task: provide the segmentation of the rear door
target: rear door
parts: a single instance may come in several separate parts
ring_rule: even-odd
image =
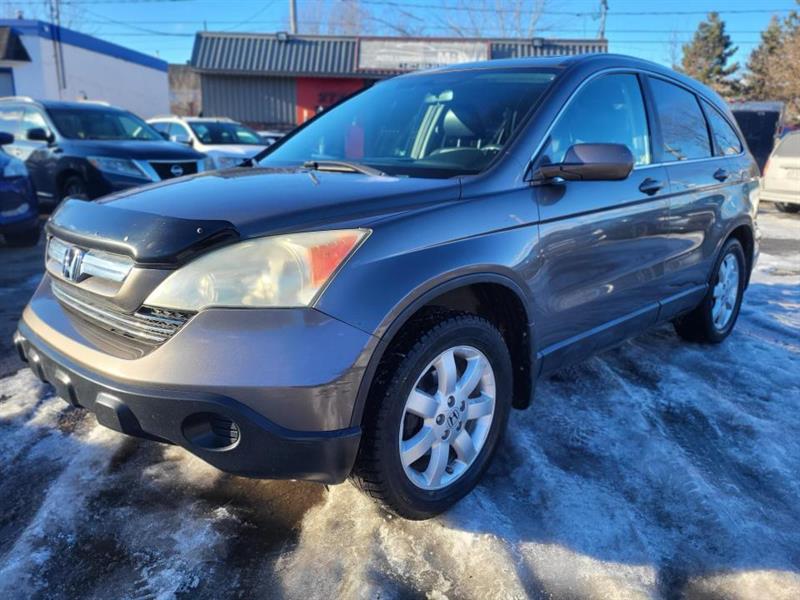
[[[655,320],[663,289],[666,229],[668,214],[668,179],[665,167],[653,164],[650,128],[638,74],[618,72],[597,76],[578,90],[555,123],[537,159],[542,162],[560,163],[569,147],[578,143],[614,143],[627,145],[634,156],[635,168],[624,181],[570,181],[534,187],[540,213],[540,240],[544,262],[532,291],[537,307],[536,321],[537,341],[545,370],[556,368],[639,331]]]
[[[725,225],[721,213],[726,206],[735,211],[737,175],[725,152],[716,149],[700,98],[692,91],[675,82],[657,77],[649,77],[648,82],[658,128],[655,149],[657,159],[667,165],[671,191],[669,218],[669,241],[670,255],[666,264],[666,277],[670,292],[664,300],[660,318],[668,318],[695,305],[703,297],[711,268]],[[735,135],[735,153],[742,153],[742,147]],[[714,120],[721,116],[709,105],[706,110],[713,111]],[[734,141],[729,141],[729,153]]]

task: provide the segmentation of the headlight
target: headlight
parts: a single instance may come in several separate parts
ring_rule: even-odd
[[[368,230],[335,230],[282,235],[245,241],[214,251],[191,262],[165,279],[146,299],[145,305],[172,309],[195,311],[208,307],[290,307],[309,306],[332,276],[368,235]]]
[[[24,162],[18,159],[12,157],[10,161],[6,165],[3,171],[3,176],[8,178],[15,177],[20,177],[27,176],[28,172]]]
[[[217,169],[224,169],[231,168],[239,166],[244,159],[240,157],[230,156],[216,156],[215,159]]]
[[[151,179],[133,160],[123,158],[105,157],[88,157],[87,160],[96,168],[101,171],[114,174],[143,179]]]

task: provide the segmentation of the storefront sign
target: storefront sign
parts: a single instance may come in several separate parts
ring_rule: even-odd
[[[488,60],[489,56],[488,42],[420,40],[361,40],[359,44],[358,70],[401,71],[410,71],[465,62]]]

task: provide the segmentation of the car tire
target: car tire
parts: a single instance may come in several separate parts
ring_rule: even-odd
[[[796,213],[800,212],[800,204],[792,204],[779,202],[775,202],[774,204],[778,211],[786,213]]]
[[[4,234],[7,245],[14,247],[30,247],[34,246],[38,243],[40,236],[40,230],[38,225],[32,228],[17,232]]]
[[[713,269],[708,291],[700,305],[690,312],[674,320],[675,331],[683,338],[689,341],[703,343],[720,343],[732,332],[738,318],[746,282],[746,262],[743,247],[737,239],[731,238],[724,244]]]
[[[420,520],[432,517],[444,511],[472,490],[488,467],[506,427],[512,399],[512,367],[508,348],[501,334],[489,321],[474,315],[442,311],[413,324],[402,339],[388,351],[389,357],[378,369],[363,423],[363,436],[352,478],[356,486],[392,513],[407,519]]]
[[[62,201],[67,198],[73,198],[85,200],[89,200],[88,188],[83,178],[78,175],[69,175],[64,181],[61,187],[61,199]]]

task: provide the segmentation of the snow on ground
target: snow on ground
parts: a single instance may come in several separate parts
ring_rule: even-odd
[[[409,522],[386,516],[348,484],[327,488],[311,483],[255,481],[224,475],[178,448],[132,439],[99,427],[93,417],[58,400],[25,368],[0,380],[0,597],[170,598],[273,597],[300,598],[501,598],[525,596],[567,598],[800,598],[800,272],[800,218],[768,211],[761,215],[762,254],[735,333],[723,345],[713,348],[684,344],[665,326],[539,383],[535,406],[513,413],[507,438],[483,484],[453,510],[429,522]],[[23,273],[18,284],[27,290],[33,273]]]

